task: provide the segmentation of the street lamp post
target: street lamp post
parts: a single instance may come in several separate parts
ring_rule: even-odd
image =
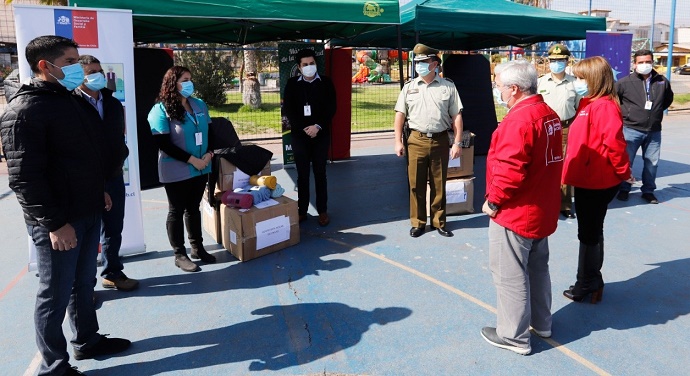
[[[653,45],[655,30],[655,22],[656,4],[656,0],[654,0],[653,3],[652,21],[650,33],[650,51],[654,49]]]

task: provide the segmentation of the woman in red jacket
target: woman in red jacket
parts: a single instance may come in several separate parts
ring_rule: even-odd
[[[574,186],[574,196],[577,213],[579,248],[579,257],[576,283],[563,292],[564,296],[579,303],[589,296],[592,304],[602,300],[604,283],[600,272],[604,258],[603,226],[608,204],[614,197],[622,181],[633,181],[622,128],[622,116],[619,103],[614,89],[614,79],[612,69],[606,59],[597,56],[582,60],[573,67],[573,73],[577,78],[574,89],[583,97],[580,103],[577,115],[570,128],[567,150],[563,172],[563,184]]]

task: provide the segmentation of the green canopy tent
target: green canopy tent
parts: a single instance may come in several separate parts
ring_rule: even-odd
[[[473,50],[491,47],[511,45],[525,45],[543,41],[584,39],[588,30],[606,30],[605,18],[585,16],[528,6],[504,0],[416,0],[408,3],[400,7],[401,31],[401,41],[399,46],[397,27],[392,26],[360,34],[352,38],[340,39],[334,37],[331,45],[382,47],[394,48],[398,47],[411,48],[419,41],[440,49],[453,50]]]
[[[208,0],[204,1],[172,0],[70,0],[69,4],[81,7],[131,9],[133,14],[134,39],[135,43],[213,43],[243,45],[261,41],[282,40],[348,38],[389,25],[398,25],[400,21],[398,0],[379,0],[375,1],[353,0]]]

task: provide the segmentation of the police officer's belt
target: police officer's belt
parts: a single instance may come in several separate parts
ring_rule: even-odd
[[[421,137],[434,138],[440,137],[444,135],[447,137],[447,131],[445,131],[434,133],[430,133],[432,132],[427,133],[415,130],[412,131],[416,133]]]

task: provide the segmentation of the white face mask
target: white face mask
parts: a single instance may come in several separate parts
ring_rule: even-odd
[[[642,63],[644,64],[637,64],[636,67],[636,72],[642,75],[646,75],[652,72],[652,64]]]
[[[317,72],[317,68],[316,65],[308,65],[301,68],[302,75],[305,77],[313,77],[315,76]]]

